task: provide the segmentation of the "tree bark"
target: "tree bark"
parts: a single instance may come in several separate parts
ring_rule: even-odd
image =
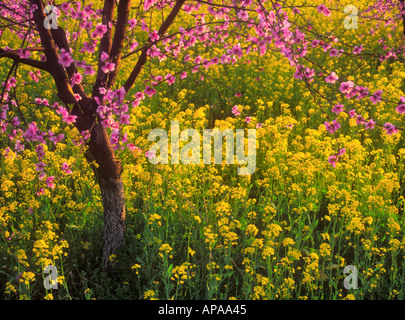
[[[86,157],[96,175],[100,189],[102,199],[104,214],[104,243],[102,259],[104,266],[111,266],[110,257],[123,242],[125,233],[125,204],[124,185],[122,179],[122,166],[120,161],[116,159],[114,151],[111,145],[105,128],[100,124],[95,124],[92,130],[90,140],[88,143],[89,148],[86,152]]]
[[[125,206],[124,187],[121,176],[114,178],[100,178],[99,183],[103,203],[104,217],[104,241],[103,254],[102,258],[104,266],[111,266],[110,256],[120,247],[123,242],[125,234]]]

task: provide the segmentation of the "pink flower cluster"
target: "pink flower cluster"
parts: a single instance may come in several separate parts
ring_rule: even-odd
[[[317,8],[318,12],[319,12],[323,14],[328,17],[331,15],[331,11],[323,4],[319,5]]]
[[[336,164],[342,156],[346,153],[346,149],[344,148],[343,148],[336,153],[330,156],[329,155],[328,161],[335,169],[336,165]]]
[[[338,120],[333,120],[331,124],[328,122],[324,122],[324,124],[326,128],[327,131],[331,134],[338,130],[341,126],[339,122],[336,121]]]
[[[182,6],[181,13],[190,14],[194,19],[192,24],[179,27],[174,34],[160,34],[143,15],[128,20],[128,27],[130,34],[127,39],[129,51],[142,50],[136,40],[146,39],[148,60],[159,63],[169,58],[177,59],[185,69],[178,71],[165,71],[160,75],[151,76],[141,89],[133,95],[132,101],[123,101],[126,94],[123,88],[117,90],[101,87],[94,100],[97,106],[97,114],[103,126],[109,129],[111,143],[114,149],[127,147],[132,151],[140,149],[127,141],[128,137],[122,130],[123,126],[130,124],[130,107],[136,107],[147,97],[153,97],[157,92],[158,85],[165,83],[170,86],[195,74],[199,81],[204,81],[205,75],[202,71],[216,65],[233,65],[251,52],[264,56],[270,48],[279,52],[294,68],[294,77],[309,84],[325,76],[324,83],[337,86],[346,99],[362,99],[368,97],[373,105],[383,101],[383,90],[376,90],[372,95],[366,87],[356,86],[354,82],[341,80],[336,71],[329,73],[315,64],[307,65],[305,61],[309,61],[308,52],[317,50],[324,53],[325,57],[337,58],[347,55],[359,55],[359,60],[364,49],[363,44],[351,47],[346,53],[339,45],[339,39],[333,34],[316,39],[316,32],[312,32],[313,26],[309,23],[302,27],[290,20],[290,9],[297,16],[301,11],[297,8],[283,8],[283,2],[275,2],[268,11],[261,5],[256,6],[252,0],[240,0],[237,4],[238,10],[234,11],[231,5],[221,6],[206,4],[207,15],[203,9],[204,2],[187,2]],[[64,140],[64,134],[50,131],[42,132],[35,122],[28,124],[25,131],[20,129],[22,120],[8,109],[17,103],[12,101],[7,93],[16,86],[17,80],[12,75],[5,85],[4,100],[0,115],[0,132],[4,133],[9,132],[9,138],[15,142],[15,151],[23,150],[25,141],[38,143],[36,150],[39,160],[35,167],[49,187],[53,186],[54,176],[45,178],[44,147],[46,139],[54,145]],[[100,22],[102,11],[79,1],[66,1],[58,5],[59,13],[70,19],[76,20],[79,28],[66,33],[68,42],[80,44],[78,50],[82,56],[95,53],[99,47],[99,43],[106,33],[115,29],[114,22]],[[73,65],[83,71],[73,73],[70,77],[69,81],[77,101],[82,100],[83,94],[77,89],[87,86],[83,76],[95,75],[95,71],[91,65],[83,61],[75,60],[76,52],[61,48],[59,54],[58,63],[67,69]],[[360,125],[369,130],[379,125],[388,135],[398,133],[398,127],[388,122],[382,125],[371,119],[366,119],[354,110],[346,111],[342,101],[333,106],[331,111],[335,114],[346,112]],[[161,11],[165,6],[173,8],[174,2],[170,0],[146,0],[141,4],[145,13],[153,9]],[[66,125],[78,124],[77,116],[71,114],[68,109],[55,103],[52,107]],[[102,52],[100,65],[105,77],[111,72],[117,71],[119,67],[106,52]],[[398,50],[388,48],[381,39],[380,43],[384,52],[379,59],[397,59]],[[342,125],[336,120],[323,123],[330,134],[336,133]],[[20,48],[15,51],[21,59],[29,59],[35,56],[30,49]],[[24,17],[25,13],[21,12],[21,17],[3,8],[1,14],[11,14],[13,19],[20,19],[19,23],[24,24],[31,16]],[[328,159],[333,167],[345,152],[344,147]],[[331,10],[324,3],[315,8],[321,14],[327,17],[331,16]],[[405,113],[405,98],[401,97],[395,111],[401,114]],[[33,82],[39,82],[42,74],[38,71],[27,71]],[[49,100],[37,98],[35,101],[38,107],[49,107]],[[212,46],[224,50],[209,50],[215,53],[210,58],[203,49]],[[26,38],[30,48],[38,46],[37,40],[30,37]],[[64,162],[61,169],[67,174],[71,174],[71,166]],[[242,114],[236,104],[232,109],[232,113],[236,118]],[[240,26],[250,28],[244,37],[239,32]],[[251,124],[255,119],[248,115],[244,118],[245,124]],[[29,11],[30,16],[39,7],[32,4]],[[41,62],[47,62],[46,55],[40,55]],[[89,132],[83,132],[83,139],[89,139]],[[23,33],[16,31],[20,38],[24,37]],[[257,129],[264,124],[257,123]],[[3,0],[11,4],[13,0]],[[287,128],[292,129],[291,123]],[[373,33],[377,30],[369,30]]]

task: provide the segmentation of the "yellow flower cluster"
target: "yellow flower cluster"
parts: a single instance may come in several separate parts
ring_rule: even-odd
[[[61,259],[59,258],[68,255],[64,250],[68,248],[68,244],[66,240],[60,239],[55,232],[58,227],[58,225],[49,221],[43,221],[41,230],[37,231],[36,236],[37,240],[34,242],[32,251],[36,257],[36,261],[37,265],[42,266],[55,265],[55,261]]]
[[[172,270],[172,276],[170,279],[175,281],[179,284],[183,284],[188,280],[189,280],[196,275],[196,269],[195,271],[196,265],[188,262],[184,262],[182,265],[174,267]]]

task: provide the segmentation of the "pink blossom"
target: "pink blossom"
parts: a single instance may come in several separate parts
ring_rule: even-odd
[[[241,58],[243,54],[243,52],[241,48],[239,43],[233,47],[231,51],[232,55],[235,55],[239,57],[237,58]]]
[[[36,193],[36,195],[40,196],[44,195],[44,192],[45,190],[42,186],[41,189],[40,187]]]
[[[53,142],[55,145],[60,142],[64,139],[64,134],[60,134],[58,135],[51,135],[49,138],[49,140]]]
[[[166,75],[165,78],[168,84],[171,85],[174,83],[176,78],[172,75],[170,73]]]
[[[36,148],[35,150],[37,153],[39,159],[43,159],[45,155],[44,148],[45,147],[41,144],[39,144]]]
[[[38,129],[36,124],[35,122],[33,123],[28,124],[28,128],[23,135],[26,141],[34,141],[38,140]]]
[[[83,76],[79,73],[74,73],[71,78],[71,85],[73,86],[77,84],[80,84],[82,82],[83,78]]]
[[[135,98],[139,100],[141,100],[145,99],[145,93],[143,92],[138,92],[135,94]]]
[[[146,86],[145,88],[145,92],[144,90],[145,94],[146,94],[150,97],[152,97],[156,92],[157,91],[153,88],[149,86]]]
[[[384,92],[381,90],[379,90],[375,92],[370,98],[370,100],[371,100],[373,104],[375,104],[381,101],[382,93]]]
[[[248,13],[244,10],[240,10],[238,14],[238,18],[239,18],[244,21],[246,21],[250,18],[249,17]]]
[[[113,144],[113,146],[119,143],[119,139],[120,133],[118,129],[113,129],[110,137],[110,142],[112,146]]]
[[[398,133],[398,128],[394,125],[390,123],[385,123],[384,125],[384,129],[388,135],[390,135]]]
[[[90,65],[85,65],[84,67],[83,65],[84,74],[87,75],[93,75],[95,72],[92,66]]]
[[[129,19],[128,21],[129,27],[130,25],[129,30],[133,29],[136,25],[137,24],[137,20],[135,19]]]
[[[141,21],[141,28],[142,30],[147,32],[149,29],[148,24],[143,21]],[[149,1],[147,0],[146,1],[145,3]]]
[[[368,88],[359,86],[356,86],[354,90],[358,95],[357,99],[359,100],[368,96],[369,92]]]
[[[365,124],[366,122],[366,121],[361,115],[357,115],[356,121],[357,125]]]
[[[43,171],[46,165],[46,164],[41,161],[40,162],[35,164],[36,170],[36,171],[40,172]]]
[[[338,50],[334,48],[330,50],[330,56],[333,57],[337,57],[339,54],[339,50]]]
[[[343,156],[346,152],[346,149],[345,148],[341,148],[341,150],[340,148],[337,154],[338,158],[339,157]]]
[[[147,54],[152,58],[157,57],[160,55],[160,51],[159,48],[156,47],[156,45],[153,45],[152,47],[147,50]]]
[[[338,159],[336,155],[332,155],[328,157],[328,161],[332,166],[333,167],[335,168],[336,167],[336,163]]]
[[[141,149],[132,143],[128,143],[127,146],[129,150],[134,151],[141,151]]]
[[[32,80],[36,82],[39,82],[39,79],[35,73],[31,71],[28,72]]]
[[[323,43],[322,47],[324,52],[327,52],[330,48],[331,50],[332,45],[329,43]]]
[[[102,24],[98,24],[95,29],[95,30],[92,35],[94,36],[92,37],[102,37],[107,31],[107,26]]]
[[[66,174],[70,174],[72,173],[72,169],[71,171],[70,167],[67,162],[64,162],[62,165],[62,169],[65,173]]]
[[[134,41],[133,41],[130,46],[130,51],[131,51],[135,50],[138,46],[139,45],[138,42]]]
[[[114,119],[113,119],[112,115],[109,115],[109,116],[105,118],[105,119],[101,121],[102,125],[107,128],[111,128],[115,123]]]
[[[252,4],[254,2],[251,0],[242,0],[241,5],[244,7],[246,7]]]
[[[47,106],[49,106],[49,101],[47,99],[35,98],[36,103],[41,104]]]
[[[71,124],[76,122],[77,116],[75,115],[68,115],[66,116],[65,116],[61,119],[67,124]]]
[[[96,47],[96,43],[98,42],[94,41],[92,42],[84,42],[83,44],[83,48],[78,51],[83,52],[87,52],[91,53],[95,52]]]
[[[329,83],[334,84],[339,78],[336,74],[335,72],[331,72],[331,74],[325,78],[325,82]]]
[[[245,121],[248,125],[251,121],[251,117],[249,116],[245,118]]]
[[[304,75],[305,77],[310,79],[311,78],[315,75],[315,73],[314,69],[311,69],[308,67],[307,66],[304,72]]]
[[[67,68],[68,67],[74,62],[73,58],[71,56],[70,52],[68,52],[64,49],[62,47],[61,51],[61,55],[60,53],[58,63],[62,65]]]
[[[402,97],[402,95],[399,99],[400,103],[396,109],[397,112],[400,113],[405,113],[405,97]]]
[[[238,108],[239,107],[235,105],[232,109],[232,113],[236,116],[240,115],[241,113]]]
[[[158,41],[160,37],[157,30],[155,30],[149,34],[149,36],[152,42]]]
[[[81,134],[85,140],[88,140],[89,139],[91,135],[89,130],[84,130],[86,131],[82,131]]]
[[[311,42],[311,46],[314,48],[316,48],[318,45],[319,47],[320,41],[319,39],[315,39]]]
[[[343,82],[340,87],[340,91],[343,93],[347,93],[351,92],[352,88],[354,87],[354,83],[351,81],[346,81],[348,82]]]
[[[399,104],[396,109],[397,112],[401,114],[405,113],[405,104]]]
[[[155,151],[152,151],[150,150],[145,153],[145,157],[146,157],[150,160],[156,157],[156,155]]]
[[[18,116],[16,116],[11,120],[11,124],[16,127],[17,126],[19,126],[21,122],[19,121]]]
[[[111,72],[115,70],[115,63],[109,62],[105,62],[105,63],[102,67],[102,71],[105,73]]]
[[[362,44],[359,46],[355,46],[353,50],[353,54],[359,54],[361,53],[363,49],[363,45]]]
[[[130,124],[130,116],[127,114],[122,114],[120,117],[120,123],[123,124]]]
[[[370,119],[369,121],[365,123],[365,129],[373,129],[375,124],[376,124],[375,120],[374,122],[373,119]]]
[[[334,168],[336,167],[336,163],[339,161],[340,157],[341,157],[346,153],[346,149],[344,148],[340,148],[338,152],[328,157],[328,161]]]
[[[31,55],[30,51],[26,49],[18,49],[18,53],[20,57],[20,58],[24,59],[25,57],[25,59],[30,57]]]
[[[15,87],[17,82],[16,78],[14,77],[10,77],[9,82],[8,80],[8,85],[11,87]]]
[[[327,15],[327,17],[331,15],[331,13],[329,9],[323,4],[319,5],[317,8],[318,12],[323,13],[326,17]]]
[[[336,104],[332,109],[332,113],[333,112],[337,114],[340,114],[338,113],[343,112],[343,107],[345,107],[341,104],[340,103]]]
[[[324,124],[328,132],[331,134],[338,130],[341,126],[340,127],[340,123],[339,123],[335,120],[333,120],[332,124],[329,123],[325,121]]]
[[[24,151],[25,147],[25,146],[23,143],[22,144],[20,139],[17,139],[16,142],[15,147],[15,151],[18,152]]]
[[[46,180],[47,187],[53,189],[55,188],[55,186],[53,182],[55,177],[53,176],[49,176],[51,177],[47,177]]]
[[[100,57],[101,61],[103,61],[103,62],[109,59],[109,54],[103,51]]]

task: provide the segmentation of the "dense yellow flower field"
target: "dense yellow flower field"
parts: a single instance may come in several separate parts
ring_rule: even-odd
[[[254,51],[239,64],[216,66],[206,72],[203,81],[198,74],[173,86],[161,85],[155,97],[146,99],[131,111],[131,124],[126,129],[129,138],[141,151],[122,151],[126,197],[127,226],[125,245],[109,259],[116,265],[113,276],[101,267],[102,229],[103,225],[101,195],[90,168],[83,156],[81,147],[74,144],[77,132],[67,128],[67,143],[46,146],[45,153],[47,170],[55,175],[55,187],[40,198],[35,192],[42,183],[35,171],[35,151],[28,148],[17,156],[7,149],[9,141],[3,138],[0,147],[0,291],[2,299],[313,299],[405,299],[405,274],[404,163],[405,147],[402,131],[390,136],[381,128],[370,130],[360,128],[344,112],[337,117],[343,126],[337,135],[328,134],[324,122],[328,119],[321,109],[328,107],[319,95],[312,95],[305,84],[293,79],[294,70],[278,53],[269,51],[264,57]],[[151,164],[143,154],[153,143],[146,138],[154,127],[170,131],[171,121],[179,121],[180,129],[193,128],[201,132],[208,128],[257,130],[256,172],[250,176],[238,176],[238,165],[224,164]],[[389,98],[396,101],[404,94],[404,62],[383,61],[370,57],[361,61],[350,55],[341,60],[326,59],[320,49],[309,57],[329,71],[336,71],[372,90],[382,89]],[[42,125],[54,128],[63,126],[50,109],[32,109],[31,96],[53,96],[51,88],[32,82],[19,97],[23,110]],[[392,104],[382,102],[376,106],[359,101],[351,103],[350,108],[362,113],[372,110],[373,117],[401,124],[403,120]],[[339,33],[339,40],[349,46],[368,32],[374,22],[366,20],[358,29]],[[364,47],[389,33],[392,44],[401,41],[401,31],[387,28],[364,37]],[[58,290],[44,288],[44,267],[55,264],[58,271]],[[346,14],[342,13],[312,21],[319,30],[333,30]],[[354,266],[358,273],[358,288],[345,288],[346,266]],[[315,82],[314,87],[334,103],[339,103],[340,95]],[[334,168],[327,158],[343,145],[347,150]],[[166,73],[176,66],[174,61],[144,72]],[[74,169],[71,175],[60,175],[59,168],[66,158]],[[8,64],[1,62],[0,73],[2,80],[7,72]],[[236,117],[230,110],[237,105],[241,115]],[[363,6],[368,1],[351,1]],[[314,6],[323,2],[313,0]]]

